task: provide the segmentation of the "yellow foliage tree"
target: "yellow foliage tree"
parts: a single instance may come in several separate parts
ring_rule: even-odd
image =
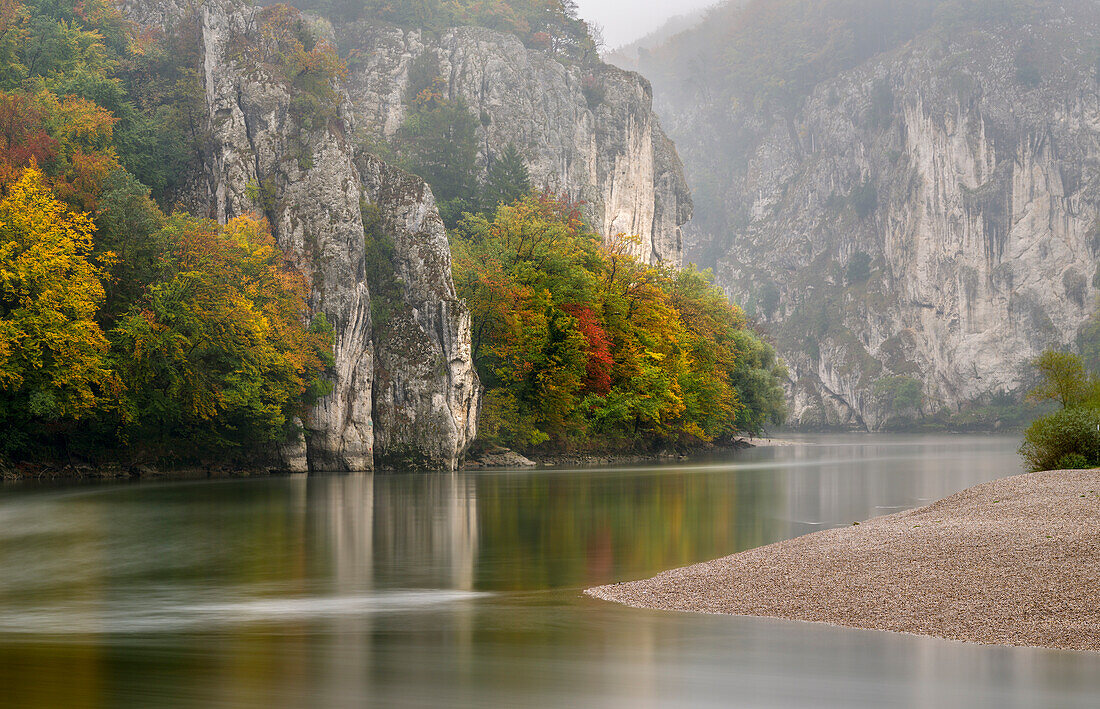
[[[104,298],[102,267],[92,260],[94,226],[88,215],[73,213],[45,186],[42,172],[34,165],[27,169],[0,204],[0,420],[27,415],[41,419],[78,418],[117,395],[119,384],[105,361],[109,343],[93,318]]]

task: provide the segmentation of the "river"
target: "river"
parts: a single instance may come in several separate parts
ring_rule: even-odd
[[[440,474],[368,474],[179,482],[9,485],[0,488],[0,705],[24,707],[694,707],[1084,707],[1100,703],[1100,654],[969,645],[934,639],[777,620],[639,611],[591,600],[580,593],[588,586],[637,578],[810,532],[918,506],[975,484],[1020,471],[1015,438],[993,436],[830,436],[798,436],[798,446],[754,449],[711,461],[602,469]]]

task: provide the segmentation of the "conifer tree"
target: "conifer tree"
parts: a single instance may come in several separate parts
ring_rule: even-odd
[[[487,172],[486,181],[482,193],[482,211],[493,213],[500,204],[509,204],[527,195],[531,190],[530,177],[522,156],[514,144],[510,142],[500,155],[490,161]]]

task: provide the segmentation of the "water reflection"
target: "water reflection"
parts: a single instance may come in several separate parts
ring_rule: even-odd
[[[655,613],[621,608],[585,599],[578,591],[586,586],[638,577],[921,503],[1017,470],[1012,439],[977,437],[812,437],[808,446],[747,451],[730,460],[603,470],[421,475],[350,475],[150,485],[3,488],[0,496],[0,706],[703,706],[715,704],[753,706],[1086,706],[1100,689],[1100,656],[960,645],[936,640],[766,620]]]

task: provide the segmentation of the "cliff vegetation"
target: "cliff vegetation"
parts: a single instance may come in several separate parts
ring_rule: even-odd
[[[783,368],[771,347],[752,331],[740,309],[730,304],[707,273],[646,265],[628,254],[623,243],[607,243],[583,221],[578,205],[542,194],[500,206],[492,216],[468,214],[453,235],[456,288],[472,307],[474,359],[487,390],[481,426],[483,440],[528,451],[563,450],[648,450],[727,442],[744,433],[760,434],[767,425],[781,423],[784,415]]]
[[[326,372],[331,363],[331,329],[323,316],[310,321],[306,278],[289,264],[262,218],[242,216],[224,225],[182,213],[166,214],[151,197],[150,186],[163,198],[190,159],[197,133],[188,129],[194,75],[172,44],[182,39],[141,35],[109,2],[6,2],[0,3],[0,195],[0,456],[24,460],[101,460],[246,463],[264,457],[271,444],[290,440],[311,404],[327,393]]]
[[[577,16],[577,5],[573,0],[404,0],[397,2],[390,0],[303,0],[298,4],[302,9],[317,12],[338,21],[353,21],[361,19],[391,23],[403,28],[438,32],[445,29],[460,26],[477,26],[517,36],[530,48],[546,50],[561,61],[592,61],[598,59],[599,41],[587,24]]]

